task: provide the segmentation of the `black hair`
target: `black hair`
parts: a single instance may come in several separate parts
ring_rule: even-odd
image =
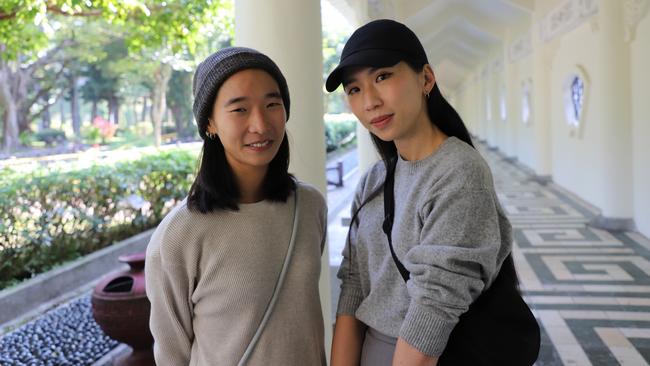
[[[443,96],[436,82],[434,85],[427,98],[427,112],[430,122],[447,136],[453,136],[461,140],[474,148],[469,132],[461,117],[453,107]],[[376,149],[381,157],[386,169],[387,180],[389,175],[394,174],[395,165],[397,161],[397,149],[394,141],[385,141],[370,132],[371,138]],[[365,201],[361,203],[352,216],[349,226],[347,239],[349,248],[349,258],[351,258],[351,251],[350,234],[352,227],[356,221],[358,226],[358,215],[363,206],[381,193],[383,189],[384,183],[374,191],[369,194]],[[508,255],[503,264],[507,273],[516,286],[518,282],[512,257]],[[409,67],[416,73],[421,73],[426,63],[418,63],[404,60]]]
[[[237,202],[241,195],[232,170],[226,159],[225,151],[223,145],[216,135],[214,139],[206,138],[204,142],[197,174],[195,179],[190,188],[187,200],[187,205],[190,210],[205,213],[217,210],[230,210],[237,211],[239,207]],[[263,184],[263,198],[273,201],[285,202],[296,185],[294,177],[288,172],[290,157],[290,152],[288,139],[286,131],[277,153],[270,163]]]

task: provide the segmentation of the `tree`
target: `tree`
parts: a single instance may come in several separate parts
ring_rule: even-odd
[[[232,20],[230,4],[215,0],[170,0],[163,2],[148,0],[131,0],[127,2],[117,2],[110,0],[96,0],[91,2],[83,0],[5,0],[0,6],[0,60],[5,63],[15,61],[22,55],[34,59],[38,59],[38,52],[44,49],[53,35],[54,19],[61,16],[79,19],[98,19],[119,27],[125,34],[125,40],[131,57],[149,61],[157,65],[153,73],[155,82],[153,106],[153,112],[156,135],[156,144],[160,144],[160,127],[164,110],[167,83],[173,68],[191,69],[198,46],[217,31],[232,34]],[[5,148],[12,148],[17,142],[17,126],[15,106],[6,97],[6,91],[0,90],[0,102],[9,116],[5,120]],[[0,71],[0,81],[8,80],[8,76]]]
[[[325,80],[330,73],[338,64],[343,46],[347,41],[348,36],[342,33],[337,33],[329,31],[324,31],[323,34],[323,80]],[[344,101],[344,96],[340,89],[332,93],[324,93],[324,104],[326,112],[335,113],[347,112],[348,108]]]

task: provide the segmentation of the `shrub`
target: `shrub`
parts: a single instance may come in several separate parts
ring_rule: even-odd
[[[326,114],[324,119],[325,125],[326,148],[328,153],[341,147],[347,143],[353,141],[356,136],[356,126],[357,120],[352,114]]]
[[[174,204],[186,196],[193,177],[196,158],[191,152],[176,150],[148,156],[133,161],[98,165],[74,171],[47,172],[43,170],[23,174],[8,170],[0,173],[0,260],[0,289],[49,269],[56,265],[87,254],[150,228],[155,227]]]
[[[60,143],[64,142],[66,139],[65,132],[60,130],[52,129],[44,129],[39,131],[34,134],[34,140],[45,142],[44,143],[49,146]]]

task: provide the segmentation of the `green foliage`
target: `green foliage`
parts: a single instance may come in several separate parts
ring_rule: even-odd
[[[157,225],[174,204],[185,197],[193,178],[196,156],[188,151],[176,150],[148,156],[132,161],[98,165],[74,171],[51,171],[41,170],[23,174],[7,169],[0,170],[0,230],[3,234],[0,238],[0,289],[49,269],[56,265],[89,253]]]
[[[346,145],[354,141],[356,136],[356,118],[350,114],[325,114],[325,128],[326,150],[328,153]]]
[[[82,132],[82,137],[86,143],[93,144],[99,144],[101,141],[101,132],[99,128],[95,126],[89,125],[87,126],[83,126],[82,129],[81,134]]]
[[[345,34],[328,31],[323,31],[323,79],[324,81],[334,68],[338,65],[343,47],[347,41],[349,36]],[[326,113],[345,113],[349,110],[345,102],[342,88],[338,88],[335,92],[330,93],[326,92],[324,94],[324,102]]]
[[[31,131],[24,131],[19,134],[19,140],[22,146],[31,146],[34,140],[34,137]]]
[[[44,129],[37,132],[33,135],[33,139],[37,141],[41,141],[45,143],[45,144],[49,146],[61,143],[66,140],[66,136],[64,131],[55,129]]]

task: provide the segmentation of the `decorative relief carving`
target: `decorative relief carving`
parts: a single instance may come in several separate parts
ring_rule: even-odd
[[[489,74],[489,70],[488,66],[485,66],[481,71],[481,78],[483,79],[487,78],[488,74]]]
[[[510,46],[509,51],[509,62],[516,62],[529,55],[532,51],[532,41],[530,32],[527,32],[513,41]]]
[[[590,80],[585,70],[582,66],[576,65],[573,70],[567,76],[564,83],[563,91],[564,95],[565,119],[569,127],[569,135],[577,138],[581,138],[587,108],[590,89]]]
[[[504,66],[502,60],[500,59],[496,59],[492,64],[492,72],[496,74],[501,72],[504,70]]]
[[[623,5],[624,7],[625,33],[625,41],[630,42],[635,39],[636,28],[640,21],[647,15],[650,4],[650,0],[625,0]]]
[[[368,0],[368,14],[371,19],[377,19],[388,18],[392,19],[395,18],[395,10],[392,1],[388,0]]]
[[[580,15],[583,19],[584,18],[590,17],[598,13],[598,1],[596,0],[579,0],[579,5]]]
[[[546,42],[573,29],[598,13],[598,4],[597,0],[565,0],[559,4],[556,8],[550,11],[543,19],[540,25],[540,32],[542,40]]]

